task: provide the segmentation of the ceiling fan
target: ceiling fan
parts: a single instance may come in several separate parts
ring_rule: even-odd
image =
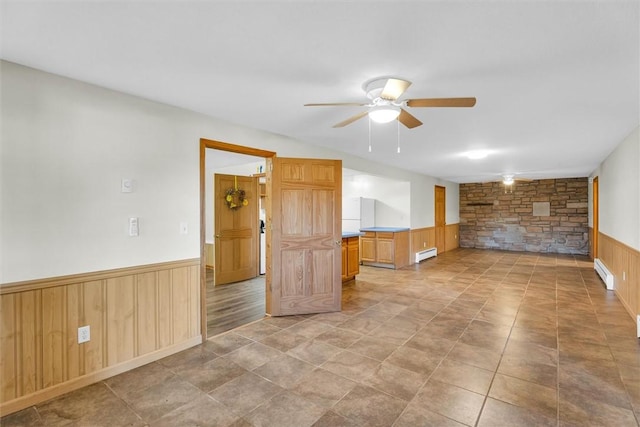
[[[333,128],[344,127],[368,115],[370,119],[379,123],[387,123],[396,119],[409,129],[422,125],[421,121],[408,112],[403,108],[428,107],[473,107],[476,103],[476,98],[472,97],[464,98],[424,98],[399,100],[400,97],[411,84],[409,81],[397,78],[384,77],[370,80],[364,83],[362,87],[370,101],[369,103],[320,103],[304,104],[304,106],[359,106],[368,107],[368,109],[334,125]]]

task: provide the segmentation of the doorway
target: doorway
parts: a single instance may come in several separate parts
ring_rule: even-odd
[[[275,153],[201,138],[200,144],[201,230],[201,334],[205,340],[207,335],[205,240],[205,161],[207,148],[251,155],[265,158],[265,176],[266,258],[265,293],[266,315],[281,316],[340,311],[342,291],[341,272],[341,220],[342,160],[298,158],[277,158]]]
[[[219,256],[216,246],[220,247],[214,236],[213,230],[218,231],[214,226],[214,216],[212,212],[214,202],[213,193],[213,177],[208,174],[208,160],[217,153],[222,154],[238,154],[237,158],[248,160],[253,160],[257,158],[268,159],[275,156],[274,152],[245,147],[213,140],[200,139],[200,189],[201,225],[201,332],[204,339],[265,316],[265,278],[257,274],[248,280],[239,281],[229,280],[233,283],[217,286],[214,278],[220,263],[220,259],[213,263],[213,269],[207,267],[207,258],[210,263],[213,258],[209,252],[213,247],[213,252]],[[257,187],[249,197],[255,201],[258,196]],[[235,181],[230,184],[226,182],[220,185],[236,189]],[[237,187],[246,191],[246,185],[241,182]],[[258,228],[257,213],[254,226]],[[228,239],[224,238],[225,244],[229,245]],[[224,213],[225,209],[217,208]],[[242,249],[242,242],[238,247]],[[245,207],[236,209],[241,210]]]

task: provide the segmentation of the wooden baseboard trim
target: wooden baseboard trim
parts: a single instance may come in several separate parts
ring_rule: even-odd
[[[187,349],[202,343],[202,336],[199,335],[182,342],[116,365],[108,367],[92,373],[36,392],[4,403],[0,403],[0,416],[4,416],[21,410],[78,389],[95,383],[122,373],[158,360]]]

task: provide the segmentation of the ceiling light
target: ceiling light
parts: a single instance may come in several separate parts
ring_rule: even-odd
[[[506,185],[512,185],[514,182],[514,176],[512,175],[504,175],[503,178],[503,184]]]
[[[377,123],[386,123],[390,122],[394,120],[399,116],[400,112],[400,108],[396,106],[390,105],[384,105],[380,106],[375,106],[370,109],[368,113],[370,119]]]
[[[470,151],[465,154],[466,157],[473,160],[481,159],[487,157],[488,153],[488,151],[484,150],[477,150],[473,151]]]

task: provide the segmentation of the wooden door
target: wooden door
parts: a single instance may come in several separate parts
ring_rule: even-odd
[[[267,272],[267,313],[277,316],[337,311],[341,309],[341,258],[342,239],[341,235],[342,165],[340,160],[327,160],[284,158],[274,157],[267,169],[267,185],[268,201],[271,205],[271,218],[267,217],[267,244],[271,249]]]
[[[215,251],[214,282],[216,286],[224,284],[246,280],[256,277],[259,273],[258,254],[259,249],[258,208],[258,178],[219,174],[214,174],[214,215]],[[231,201],[227,202],[227,195],[231,195]],[[244,197],[239,193],[244,191]]]
[[[444,252],[446,247],[445,240],[446,232],[445,234],[446,220],[446,188],[441,186],[435,186],[435,241],[438,254]]]

